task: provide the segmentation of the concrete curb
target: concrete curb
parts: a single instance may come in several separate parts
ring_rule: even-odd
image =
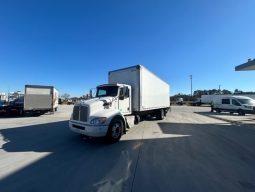
[[[238,125],[242,125],[244,123],[240,121],[231,120],[220,117],[207,115],[209,116],[207,117],[209,117],[220,120],[231,123],[232,124]]]
[[[198,114],[206,116],[212,118],[223,121],[236,125],[243,125],[244,123],[240,121],[231,120],[224,118],[212,115],[200,113],[196,113]]]

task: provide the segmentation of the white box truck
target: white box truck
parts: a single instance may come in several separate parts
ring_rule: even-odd
[[[52,112],[57,111],[58,105],[58,91],[52,86],[32,85],[25,85],[24,104],[24,112],[38,112],[42,114],[48,112]]]
[[[74,105],[73,112],[69,122],[69,126],[72,131],[91,137],[99,137],[106,136],[111,142],[115,142],[120,139],[122,134],[126,133],[126,129],[131,127],[135,124],[139,123],[141,117],[144,117],[148,115],[155,116],[158,120],[163,120],[170,107],[170,90],[169,85],[147,69],[141,65],[134,66],[109,72],[108,77],[108,84],[101,85],[97,86],[96,97]]]

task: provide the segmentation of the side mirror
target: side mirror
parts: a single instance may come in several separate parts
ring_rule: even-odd
[[[89,94],[90,99],[91,98],[95,98],[97,89],[95,88],[91,88]]]
[[[119,100],[124,100],[124,95],[120,95],[119,98]]]

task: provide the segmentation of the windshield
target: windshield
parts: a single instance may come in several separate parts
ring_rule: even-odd
[[[242,104],[255,105],[255,101],[251,99],[236,99]]]
[[[118,86],[106,86],[102,87],[97,87],[97,90],[96,97],[104,97],[109,96],[113,97],[117,96],[118,92]]]

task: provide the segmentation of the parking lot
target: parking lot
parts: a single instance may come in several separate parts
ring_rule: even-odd
[[[123,136],[120,142],[113,144],[108,144],[101,139],[88,140],[70,131],[68,127],[68,122],[73,106],[62,105],[55,114],[48,114],[37,117],[0,118],[0,191],[7,192],[26,191],[99,191],[131,191],[135,192],[146,191],[229,191],[255,191],[255,116],[248,116],[242,117],[233,115],[210,113],[210,107],[199,107],[173,106],[171,111],[163,121],[151,120],[144,121],[129,130],[127,134]],[[232,122],[234,118],[239,118],[238,123]]]

